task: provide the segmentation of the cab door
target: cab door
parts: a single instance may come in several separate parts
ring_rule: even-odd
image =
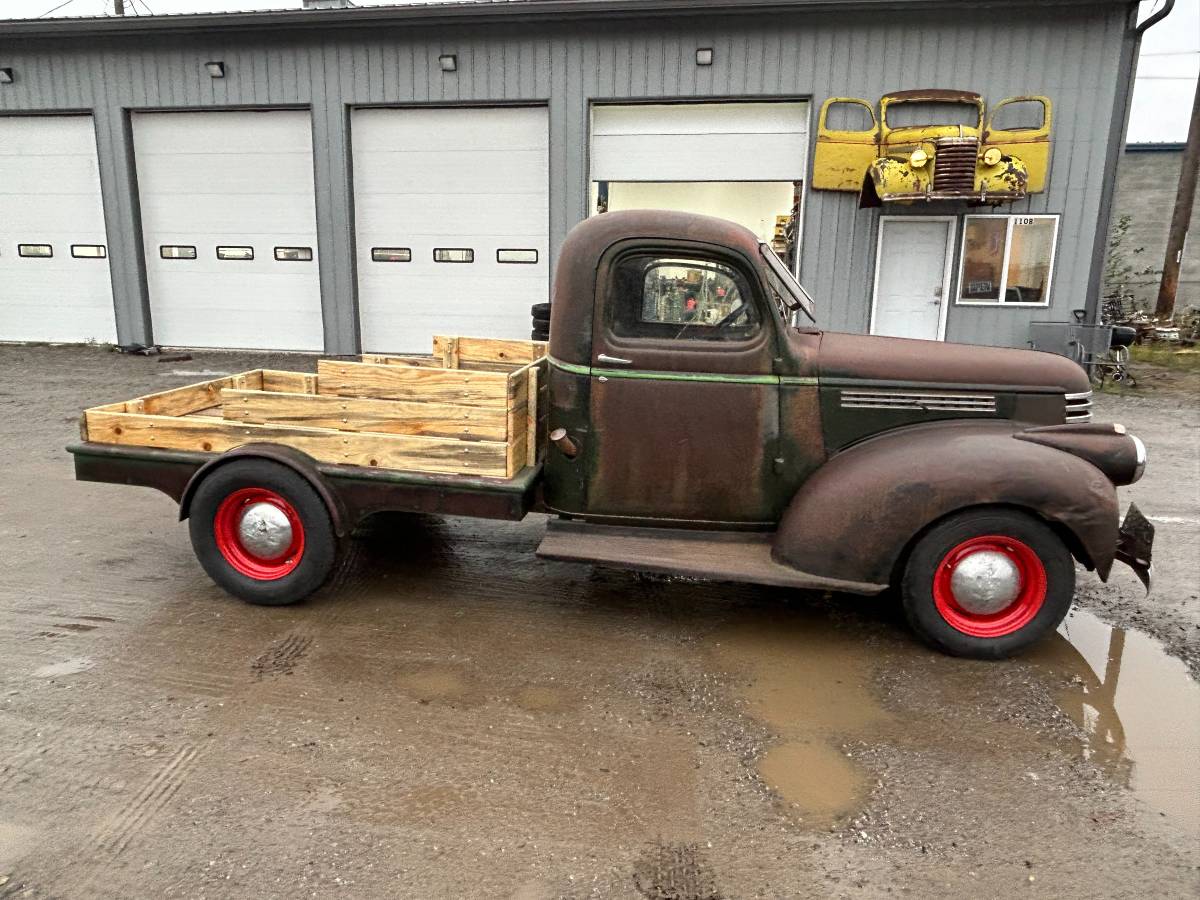
[[[774,370],[776,330],[752,264],[737,252],[705,244],[669,242],[653,246],[629,243],[612,248],[601,261],[598,275],[590,379],[591,431],[588,462],[587,515],[640,521],[771,524],[779,513],[770,488],[779,435],[779,379]]]
[[[1019,158],[1025,165],[1028,173],[1026,193],[1037,193],[1044,190],[1049,168],[1051,148],[1052,104],[1048,97],[1031,95],[1006,98],[991,107],[987,128],[983,137],[983,147],[998,147],[1003,155]]]
[[[879,127],[871,104],[861,98],[836,97],[825,100],[820,111],[811,185],[815,189],[858,191],[862,188],[864,177],[869,167],[879,155]],[[852,123],[861,125],[856,129],[838,128],[833,126]]]

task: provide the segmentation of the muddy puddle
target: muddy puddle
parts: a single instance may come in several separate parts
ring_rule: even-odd
[[[940,657],[921,647],[886,638],[881,642],[857,628],[835,629],[826,615],[803,614],[761,615],[725,627],[713,636],[709,649],[719,666],[735,675],[749,712],[777,737],[757,762],[760,777],[779,797],[790,817],[807,827],[822,828],[857,811],[866,802],[876,773],[860,765],[853,755],[854,744],[883,742],[918,750],[923,739],[934,747],[947,722],[926,712],[915,714],[905,708],[904,693],[884,701],[876,684],[888,667],[903,667],[921,673],[921,690],[955,696],[955,683],[977,663]],[[1075,610],[1057,633],[1023,658],[1002,665],[1025,667],[1085,736],[1081,746],[1072,742],[1065,752],[1077,752],[1098,765],[1110,780],[1132,791],[1149,814],[1165,818],[1188,833],[1200,834],[1200,685],[1191,680],[1183,663],[1167,655],[1158,643],[1142,633],[1111,628],[1086,611]]]

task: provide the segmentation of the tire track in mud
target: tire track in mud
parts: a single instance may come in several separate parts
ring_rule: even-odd
[[[186,781],[201,751],[201,747],[184,745],[154,773],[130,802],[100,826],[93,836],[90,846],[91,851],[110,857],[116,857],[126,850],[139,833],[170,801]]]
[[[257,680],[284,675],[291,675],[300,661],[304,658],[314,639],[310,636],[293,633],[274,643],[254,660],[251,666],[251,670]]]

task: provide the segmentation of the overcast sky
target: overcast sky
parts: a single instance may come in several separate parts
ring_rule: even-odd
[[[1188,120],[1200,65],[1200,0],[1177,0],[1176,7],[1169,17],[1152,28],[1143,39],[1128,137],[1129,142],[1182,142],[1186,139]],[[169,14],[204,11],[299,8],[302,0],[125,0],[127,9],[139,13]],[[0,16],[12,18],[35,17],[48,13],[54,16],[91,16],[113,11],[113,0],[70,0],[59,9],[49,12],[63,0],[0,0]],[[1142,0],[1143,17],[1165,0]],[[389,0],[356,0],[357,5],[389,5]],[[958,87],[978,89],[975,85],[952,85]]]

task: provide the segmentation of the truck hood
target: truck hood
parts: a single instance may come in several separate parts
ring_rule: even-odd
[[[817,358],[818,375],[823,382],[862,381],[1000,389],[1050,393],[1083,393],[1091,390],[1087,374],[1079,365],[1057,354],[1043,352],[890,337],[827,332],[822,335]]]

